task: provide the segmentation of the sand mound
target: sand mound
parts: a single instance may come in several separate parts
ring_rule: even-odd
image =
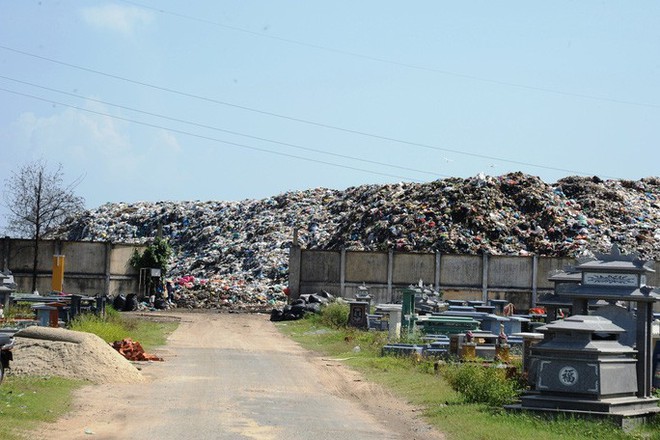
[[[88,380],[95,383],[130,383],[143,382],[144,378],[134,365],[129,362],[108,344],[96,335],[57,328],[37,327],[29,327],[16,334],[16,342],[14,350],[14,360],[11,364],[12,374],[19,375],[44,376],[56,376]]]

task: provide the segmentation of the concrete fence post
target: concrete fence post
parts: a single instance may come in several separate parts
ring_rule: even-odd
[[[289,280],[288,284],[289,290],[289,300],[293,300],[298,299],[300,295],[301,267],[302,256],[301,247],[298,245],[292,245],[289,254]]]
[[[345,283],[346,277],[346,249],[342,247],[340,255],[340,296],[344,299],[346,296],[346,281]]]
[[[389,249],[388,254],[387,280],[387,294],[390,299],[390,302],[394,302],[393,291],[393,273],[394,253],[393,249]]]
[[[5,272],[9,270],[9,262],[10,244],[10,240],[11,240],[9,236],[5,236],[2,240],[3,244],[2,243],[3,259],[3,269]]]
[[[531,285],[532,290],[531,307],[535,308],[537,303],[537,299],[538,291],[537,293],[538,281],[538,256],[534,254],[532,262],[533,263],[532,270],[532,287]]]
[[[488,277],[489,261],[488,254],[484,252],[482,259],[483,263],[482,266],[482,299],[486,304],[488,301]]]
[[[111,272],[111,268],[112,254],[113,246],[111,242],[106,242],[105,247],[105,259],[104,264],[105,262],[104,275],[104,296],[110,296]]]
[[[441,290],[440,289],[441,281],[440,276],[441,278],[441,253],[436,251],[435,254],[435,272],[434,289],[437,291]]]

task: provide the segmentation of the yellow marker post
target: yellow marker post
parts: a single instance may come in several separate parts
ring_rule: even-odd
[[[53,292],[63,292],[64,271],[64,267],[65,255],[53,255],[52,281],[51,288]]]

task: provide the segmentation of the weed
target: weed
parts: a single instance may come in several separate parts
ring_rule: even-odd
[[[321,311],[321,323],[332,328],[344,328],[348,325],[349,312],[349,308],[348,304],[337,302],[333,302],[323,307]]]
[[[139,341],[144,348],[146,349],[164,344],[168,335],[175,330],[179,323],[173,322],[157,322],[147,321],[123,315],[112,308],[108,306],[105,318],[92,314],[82,314],[78,316],[70,322],[69,327],[72,330],[86,332],[95,334],[100,337],[106,342],[110,343],[127,338]]]
[[[467,402],[472,403],[483,403],[492,406],[500,406],[515,401],[518,397],[519,391],[517,382],[507,377],[506,370],[495,366],[486,366],[476,363],[454,363],[441,366],[440,371],[442,375],[452,387],[454,389],[462,394]]]
[[[105,341],[111,343],[129,337],[129,331],[115,318],[103,318],[93,314],[85,313],[78,316],[68,324],[71,330],[92,333],[100,337]]]

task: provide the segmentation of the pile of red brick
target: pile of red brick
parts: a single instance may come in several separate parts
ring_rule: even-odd
[[[127,338],[120,341],[116,341],[110,345],[129,361],[163,361],[163,359],[155,355],[149,354],[146,353],[140,343],[129,338]]]

